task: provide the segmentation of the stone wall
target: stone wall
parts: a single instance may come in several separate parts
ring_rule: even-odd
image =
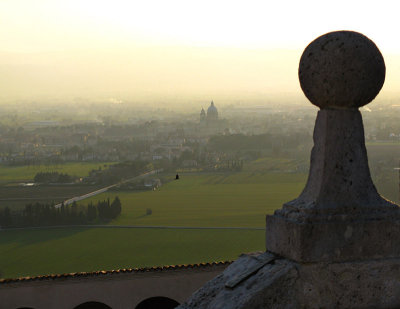
[[[32,278],[28,280],[12,280],[0,283],[0,309],[13,309],[25,307],[37,309],[46,308],[72,309],[83,303],[92,301],[102,303],[114,309],[136,308],[139,303],[148,298],[159,296],[167,297],[181,303],[210,279],[221,273],[229,264],[229,262],[214,263],[143,269],[130,271],[87,273],[83,276],[77,275],[69,275],[46,279]]]

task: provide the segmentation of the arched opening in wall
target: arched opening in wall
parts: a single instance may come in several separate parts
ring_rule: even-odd
[[[113,309],[107,305],[103,303],[91,301],[92,302],[86,302],[79,305],[74,308],[75,309]]]
[[[175,308],[180,305],[179,304],[178,302],[170,298],[166,297],[153,297],[146,299],[141,302],[137,305],[135,309],[171,309]]]

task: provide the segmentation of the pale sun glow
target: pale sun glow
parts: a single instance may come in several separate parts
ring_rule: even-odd
[[[134,1],[68,0],[1,0],[0,5],[0,64],[5,68],[0,75],[0,89],[4,94],[27,93],[25,94],[46,93],[50,88],[61,93],[67,93],[84,89],[94,93],[98,89],[110,91],[130,92],[134,87],[136,92],[168,92],[173,93],[197,91],[202,93],[223,91],[228,93],[230,88],[264,93],[273,89],[279,92],[298,90],[296,73],[299,56],[306,45],[316,37],[329,31],[345,29],[362,32],[373,40],[381,50],[388,65],[388,73],[385,87],[393,90],[400,79],[400,44],[397,38],[398,14],[395,1],[320,1],[278,1],[158,0]],[[37,78],[16,80],[16,71],[21,70]],[[73,78],[80,78],[80,84],[74,84]],[[22,63],[29,64],[22,69]]]

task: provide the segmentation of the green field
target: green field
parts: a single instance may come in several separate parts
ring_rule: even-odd
[[[35,202],[46,203],[58,203],[69,198],[97,190],[99,186],[79,185],[54,185],[45,185],[30,187],[19,186],[19,183],[28,182],[32,182],[35,175],[39,172],[56,172],[83,177],[87,176],[91,170],[101,168],[103,169],[114,163],[106,162],[89,163],[87,162],[81,162],[77,163],[66,163],[54,165],[10,166],[0,165],[0,208],[8,207],[14,209],[23,208],[26,204]]]
[[[304,164],[309,165],[309,158],[303,159],[299,159],[272,157],[263,157],[248,163],[243,166],[243,172],[250,172],[259,176],[264,174],[262,173],[275,172],[281,172],[286,171],[286,173],[290,171],[294,171],[299,164]]]
[[[14,277],[56,273],[174,264],[234,259],[243,252],[264,250],[264,230],[254,230],[156,229],[94,228],[62,228],[54,229],[0,231],[0,272],[3,277]],[[159,190],[142,192],[108,192],[93,198],[94,201],[117,195],[122,199],[122,215],[110,224],[115,225],[132,225],[208,227],[265,227],[265,213],[270,213],[284,202],[296,197],[304,186],[306,175],[298,174],[243,172],[226,174],[182,174],[180,179],[165,183]],[[147,207],[152,209],[152,215],[145,215]],[[86,204],[89,200],[80,202]]]
[[[99,200],[108,198],[112,199],[118,194],[123,206],[121,216],[111,224],[126,225],[188,226],[202,226],[213,227],[217,226],[232,227],[265,227],[265,215],[282,206],[282,203],[290,200],[298,196],[304,186],[306,175],[302,174],[260,173],[244,173],[218,174],[182,174],[179,180],[169,182],[156,191],[138,192],[108,192],[80,202],[85,205],[91,201],[95,203]],[[146,208],[152,209],[152,215],[146,216]]]
[[[180,264],[233,259],[243,252],[264,250],[264,230],[194,229],[170,229],[148,228],[137,229],[119,228],[72,228],[12,230],[0,232],[0,277],[16,277],[55,273],[60,273],[174,264]],[[307,174],[288,172],[294,170],[299,162],[289,159],[263,158],[245,166],[242,172],[234,173],[180,173],[180,180],[174,180],[174,175],[158,175],[165,182],[157,191],[111,191],[80,202],[86,204],[118,195],[122,203],[122,212],[120,216],[108,225],[160,226],[191,227],[234,227],[263,228],[265,224],[265,214],[271,213],[285,202],[297,197],[305,185]],[[30,196],[40,196],[39,192],[31,192]],[[152,215],[145,215],[148,208],[152,210]],[[48,191],[61,194],[62,188],[58,190]],[[11,174],[7,180],[19,178]],[[377,155],[372,148],[371,155]],[[395,187],[398,182],[391,181]],[[377,183],[378,190],[381,185]]]
[[[16,185],[8,186],[0,186],[0,209],[3,208],[8,207],[13,210],[19,209],[23,208],[26,204],[37,202],[47,204],[58,203],[78,195],[82,195],[99,189],[99,186],[91,185],[54,185],[56,186],[46,185],[26,187]]]
[[[52,229],[21,231],[0,231],[0,271],[3,277],[13,277],[41,275],[45,274],[117,269],[159,265],[167,265],[236,259],[240,253],[264,250],[264,231],[228,230],[174,230],[152,229]]]
[[[32,182],[35,175],[39,172],[50,172],[69,173],[67,174],[83,177],[88,175],[89,171],[100,168],[100,165],[103,169],[105,165],[109,165],[114,163],[106,162],[100,162],[94,163],[90,162],[79,162],[75,163],[66,163],[53,165],[42,165],[20,166],[10,166],[0,165],[0,183],[17,182]]]

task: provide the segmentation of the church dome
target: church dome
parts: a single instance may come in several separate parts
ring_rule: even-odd
[[[213,100],[211,103],[211,104],[207,110],[207,119],[212,120],[217,120],[218,118],[218,111],[214,104]]]

